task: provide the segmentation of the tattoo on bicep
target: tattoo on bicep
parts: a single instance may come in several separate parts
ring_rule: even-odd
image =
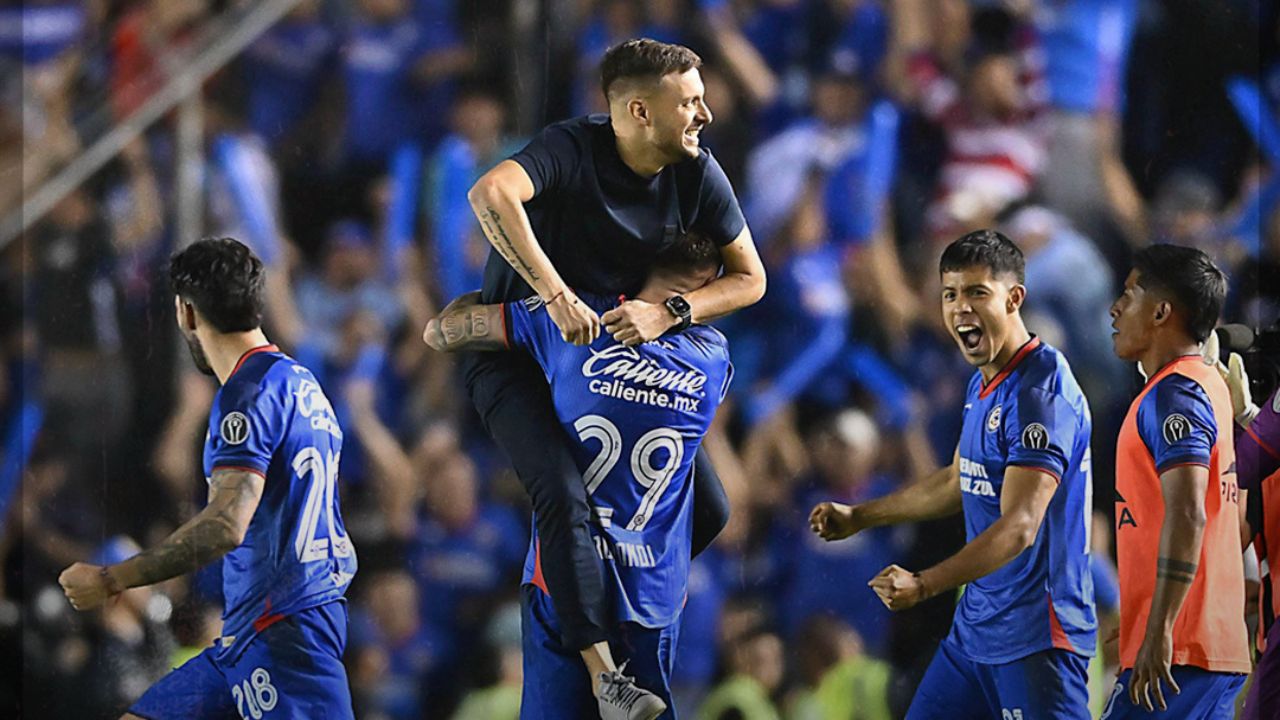
[[[1188,584],[1194,581],[1195,575],[1198,567],[1197,563],[1182,561],[1161,557],[1158,560],[1158,568],[1157,577]]]
[[[485,207],[485,215],[481,217],[482,228],[489,237],[494,241],[494,245],[507,261],[531,283],[538,281],[540,277],[530,264],[520,255],[501,223],[501,216],[493,207]]]

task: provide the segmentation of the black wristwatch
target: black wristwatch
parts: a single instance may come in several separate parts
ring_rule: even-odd
[[[681,331],[690,327],[692,320],[691,314],[692,310],[691,306],[683,296],[674,295],[663,302],[668,311],[679,320],[679,325],[674,329]]]

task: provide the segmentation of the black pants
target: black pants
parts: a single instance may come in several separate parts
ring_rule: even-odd
[[[602,565],[589,532],[590,509],[582,477],[569,449],[571,440],[565,434],[556,415],[545,376],[529,356],[521,352],[502,353],[467,353],[461,358],[468,391],[488,431],[507,455],[531,500],[535,514],[544,577],[562,627],[565,645],[582,650],[605,639],[608,615]],[[700,449],[695,461],[694,480],[693,556],[705,549],[729,520],[728,498],[704,451]]]

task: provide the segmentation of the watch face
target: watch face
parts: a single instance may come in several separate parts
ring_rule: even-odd
[[[678,315],[683,315],[690,312],[691,307],[687,300],[680,296],[674,296],[666,301],[668,308],[674,313]]]

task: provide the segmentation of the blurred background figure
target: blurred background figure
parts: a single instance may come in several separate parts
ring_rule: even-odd
[[[815,543],[803,521],[815,497],[857,501],[952,461],[968,371],[941,322],[937,245],[978,226],[1000,227],[1027,255],[1029,329],[1065,351],[1094,411],[1094,574],[1101,617],[1107,618],[1115,431],[1141,379],[1113,357],[1107,309],[1135,250],[1157,241],[1199,246],[1227,270],[1231,290],[1223,320],[1262,329],[1280,320],[1280,154],[1270,141],[1280,130],[1280,4],[1142,0],[532,0],[303,0],[275,5],[234,0],[39,0],[0,7],[0,225],[0,645],[17,648],[0,662],[0,717],[23,712],[51,718],[107,717],[148,679],[205,646],[220,630],[219,566],[86,617],[70,617],[53,580],[69,561],[165,536],[206,502],[200,449],[215,387],[186,364],[163,268],[170,254],[201,235],[234,234],[268,262],[268,333],[315,371],[341,421],[343,514],[369,568],[351,587],[352,635],[347,660],[362,718],[514,718],[520,698],[517,586],[531,518],[523,492],[467,402],[455,362],[424,350],[421,329],[437,307],[480,285],[488,250],[465,197],[472,181],[547,123],[603,108],[597,63],[607,46],[634,35],[687,44],[700,54],[712,122],[701,136],[735,186],[770,271],[769,295],[750,311],[716,321],[729,338],[737,376],[707,441],[735,512],[723,536],[693,564],[672,685],[684,717],[898,717],[951,619],[952,596],[891,618],[864,584],[888,561],[926,567],[960,547],[964,530],[954,519],[861,534],[848,544]],[[189,74],[222,43],[234,51],[206,80]],[[56,180],[86,160],[104,162],[77,183]],[[44,191],[58,194],[42,214],[18,209]],[[120,125],[151,103],[165,105],[140,125]],[[250,22],[275,8],[278,21]]]

